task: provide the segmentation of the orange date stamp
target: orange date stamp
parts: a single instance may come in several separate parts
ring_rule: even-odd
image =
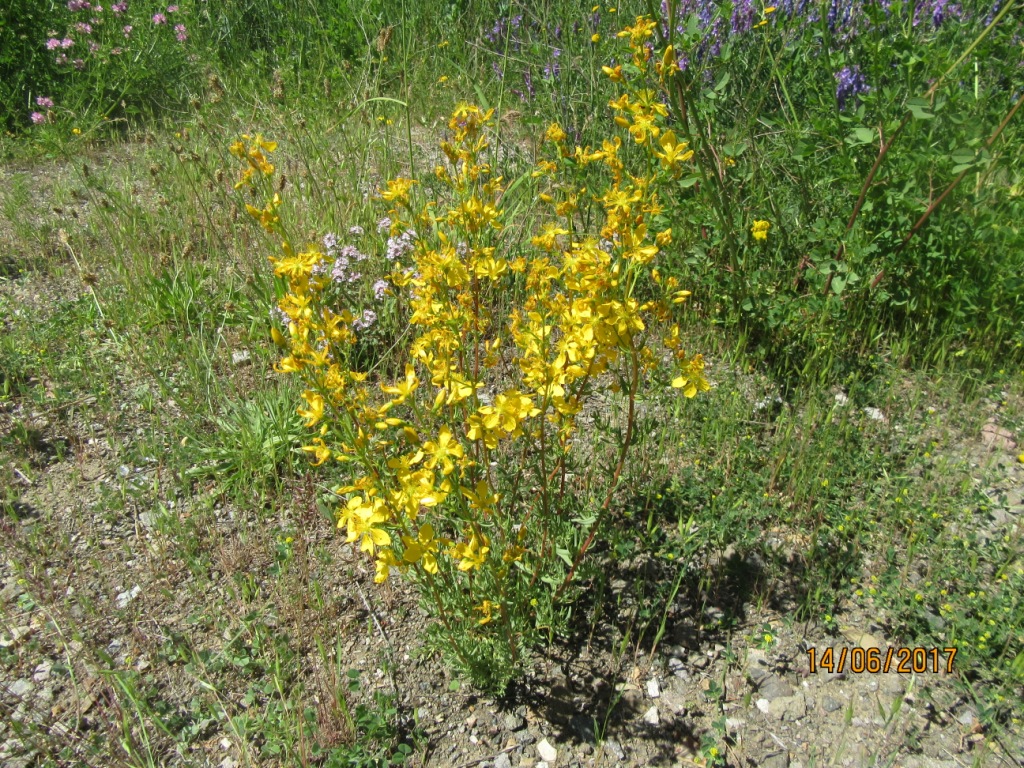
[[[835,674],[849,672],[855,674],[886,674],[892,670],[901,674],[918,673],[952,673],[958,648],[890,647],[884,651],[878,648],[844,647],[835,649],[830,647],[820,651],[814,647],[807,649],[809,661],[809,670],[812,674],[820,670]]]

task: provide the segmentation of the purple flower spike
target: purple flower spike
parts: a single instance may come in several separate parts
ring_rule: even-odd
[[[847,103],[852,100],[854,108],[859,102],[858,96],[870,90],[865,78],[858,66],[845,67],[834,75],[837,82],[836,96],[840,110],[845,110]]]

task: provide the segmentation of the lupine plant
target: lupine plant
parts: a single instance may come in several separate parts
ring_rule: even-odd
[[[334,489],[338,525],[350,542],[374,561],[378,583],[402,572],[415,584],[435,621],[433,633],[459,667],[485,688],[500,689],[520,670],[523,655],[576,592],[575,576],[613,508],[630,450],[638,440],[636,412],[646,384],[670,381],[686,398],[708,389],[702,356],[685,353],[674,318],[690,293],[657,270],[659,251],[673,240],[662,211],[661,190],[681,176],[693,153],[664,124],[668,109],[647,82],[671,76],[674,58],[656,56],[650,45],[656,22],[640,18],[623,32],[634,78],[608,69],[623,89],[615,104],[615,134],[597,148],[573,146],[558,123],[545,130],[546,156],[531,175],[547,215],[525,248],[514,250],[503,205],[511,188],[488,160],[493,111],[462,103],[454,110],[442,148],[446,162],[434,171],[444,193],[424,201],[413,178],[392,178],[380,195],[391,206],[386,220],[388,285],[393,310],[413,331],[398,353],[404,370],[396,380],[377,380],[353,352],[371,319],[350,307],[362,277],[352,274],[356,262],[367,263],[355,249],[336,251],[337,241],[297,246],[281,214],[283,201],[271,188],[273,142],[245,135],[231,149],[245,164],[239,186],[265,186],[271,196],[264,207],[248,206],[249,213],[281,243],[271,262],[286,291],[277,308],[285,325],[273,335],[287,351],[276,370],[301,376],[307,388],[299,412],[316,435],[305,448],[316,465],[341,463],[351,478]],[[601,409],[620,423],[613,446],[604,457],[598,441],[580,440],[580,430]],[[579,174],[589,166],[602,185],[594,193],[580,185]],[[587,224],[579,213],[588,197],[600,213]],[[670,376],[657,373],[671,360]]]
[[[1019,134],[1021,25],[1012,12],[1015,3],[871,2],[844,0],[725,5],[694,0],[665,0],[658,11],[660,37],[676,48],[678,68],[667,99],[677,132],[692,144],[698,169],[672,215],[684,250],[671,265],[678,277],[707,286],[705,307],[716,321],[728,324],[791,385],[802,376],[832,377],[850,373],[886,340],[915,338],[906,354],[926,353],[937,362],[973,347],[982,360],[998,347],[1021,349],[1018,243],[1020,156],[1013,148]],[[772,230],[755,229],[755,221],[771,221]]]

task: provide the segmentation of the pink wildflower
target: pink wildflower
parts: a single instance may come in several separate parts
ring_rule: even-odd
[[[30,116],[32,123],[38,125],[43,123],[46,121],[46,117],[44,114],[37,112],[32,112]]]
[[[179,24],[174,27],[177,39],[180,43],[184,43],[188,37],[186,28],[184,24]]]
[[[166,23],[166,16],[161,13],[157,13],[152,16],[152,22],[156,25],[160,25]]]
[[[54,107],[54,103],[52,98],[40,96],[36,98],[36,102],[37,106],[45,108],[50,108]]]

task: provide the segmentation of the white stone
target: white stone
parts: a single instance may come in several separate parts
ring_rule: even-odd
[[[647,692],[650,698],[655,699],[660,697],[660,689],[657,679],[651,679],[647,684]]]
[[[557,758],[557,751],[555,747],[549,743],[548,739],[544,739],[536,745],[538,753],[544,762],[554,762]]]
[[[123,609],[142,592],[141,587],[136,585],[131,588],[133,589],[118,594],[116,598],[116,604],[119,609]]]
[[[659,725],[660,719],[658,710],[656,706],[652,706],[643,716],[643,721],[648,724],[654,726]]]
[[[882,423],[886,423],[887,419],[881,410],[875,407],[865,407],[862,412],[870,419]]]

